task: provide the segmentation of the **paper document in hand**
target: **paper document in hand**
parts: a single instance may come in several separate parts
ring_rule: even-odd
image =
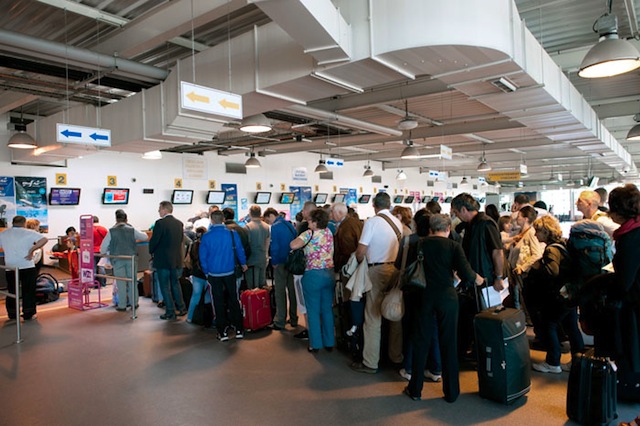
[[[503,290],[499,292],[495,290],[492,286],[482,289],[481,294],[486,303],[487,301],[487,295],[488,297],[488,303],[485,304],[486,307],[492,307],[496,306],[501,305],[504,300],[509,294],[508,284]]]

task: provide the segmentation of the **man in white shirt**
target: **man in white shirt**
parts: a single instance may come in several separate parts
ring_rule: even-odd
[[[389,209],[391,204],[390,196],[386,193],[377,193],[373,200],[373,205],[376,215],[365,222],[356,253],[357,262],[367,261],[369,265],[369,274],[372,284],[372,289],[366,293],[365,320],[363,328],[364,336],[363,361],[354,363],[350,366],[354,371],[366,373],[376,373],[380,356],[381,332],[381,304],[384,297],[384,293],[396,271],[394,264],[398,252],[402,229],[402,225],[398,219],[390,213]]]
[[[614,232],[620,225],[616,223],[604,212],[599,210],[598,208],[600,204],[600,197],[597,192],[589,190],[582,191],[576,203],[577,210],[581,212],[585,219],[590,219],[602,224],[602,225],[609,236],[612,237]]]
[[[5,260],[5,266],[19,269],[19,280],[22,285],[23,307],[23,316],[24,320],[36,319],[36,285],[37,271],[33,259],[33,253],[46,244],[47,239],[37,232],[25,228],[26,217],[18,215],[13,218],[12,223],[13,227],[0,234],[0,249],[4,250]],[[7,297],[6,302],[7,313],[10,321],[15,321],[17,317],[15,302],[15,298]],[[9,293],[15,294],[15,271],[6,269],[6,275]]]

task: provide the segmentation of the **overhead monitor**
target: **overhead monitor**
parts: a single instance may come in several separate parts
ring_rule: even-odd
[[[226,198],[226,191],[208,191],[207,198],[207,204],[213,204],[220,205],[224,203]]]
[[[398,204],[403,202],[404,196],[402,195],[396,195],[394,198],[393,202],[394,204]]]
[[[333,202],[342,202],[342,204],[345,200],[345,194],[343,193],[336,193],[333,198]]]
[[[432,197],[431,201],[438,202],[439,202],[440,197],[439,196],[435,196],[433,197]]]
[[[172,204],[177,205],[183,205],[192,204],[193,198],[193,190],[174,189],[172,194],[171,199]]]
[[[81,188],[51,188],[49,196],[49,205],[78,205],[79,203]]]
[[[129,188],[104,188],[102,198],[102,203],[109,205],[115,205],[128,204],[129,198]]]
[[[271,192],[257,192],[255,198],[254,203],[257,204],[269,204],[271,196]]]
[[[366,204],[369,203],[370,199],[371,199],[371,195],[369,194],[364,194],[362,195],[361,195],[358,201],[358,203],[362,204]]]
[[[415,196],[409,195],[404,199],[404,203],[410,204],[414,202]]]
[[[453,198],[452,196],[448,196],[448,198],[447,196],[443,202],[446,203],[451,203],[451,202]]]
[[[291,192],[283,192],[280,197],[280,204],[292,204],[294,201],[295,197],[295,193]]]
[[[326,193],[316,193],[314,197],[314,202],[317,204],[325,204],[327,200],[328,196],[328,194]]]
[[[426,195],[422,197],[422,203],[427,203],[431,200],[431,196],[427,195]]]

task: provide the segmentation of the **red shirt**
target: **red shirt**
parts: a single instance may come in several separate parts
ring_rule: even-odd
[[[93,228],[93,237],[94,253],[99,253],[101,244],[108,232],[108,231],[105,227],[98,225],[94,225]]]

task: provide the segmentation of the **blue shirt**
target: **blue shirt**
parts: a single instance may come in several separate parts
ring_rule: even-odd
[[[281,217],[278,217],[271,227],[271,235],[270,252],[272,265],[277,265],[285,263],[286,260],[290,251],[290,242],[297,237],[297,233],[292,224]]]
[[[230,230],[223,224],[215,224],[202,236],[199,249],[200,263],[202,270],[206,275],[219,276],[225,276],[233,274],[237,256],[239,265],[246,265],[246,258],[243,246],[239,236],[236,232]],[[233,245],[235,245],[235,255],[233,249]]]

